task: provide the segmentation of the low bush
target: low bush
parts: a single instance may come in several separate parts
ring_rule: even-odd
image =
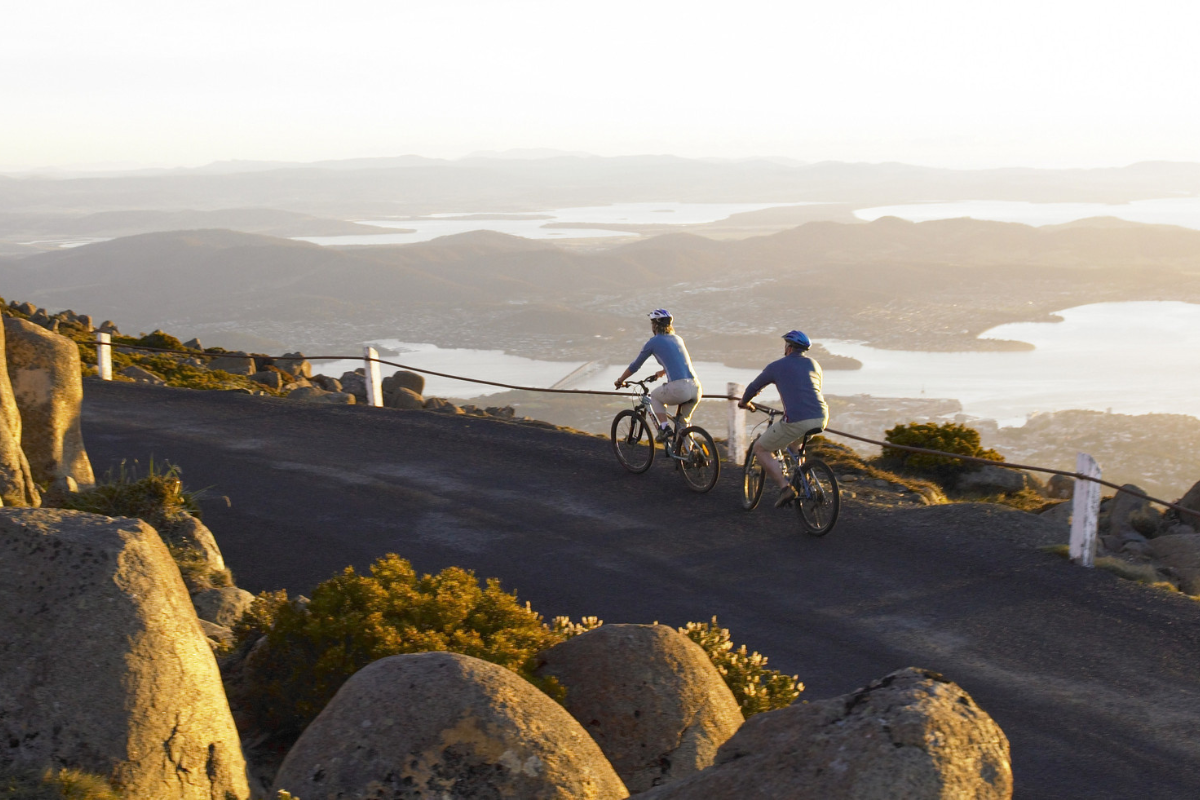
[[[120,516],[140,518],[156,529],[169,527],[171,520],[184,513],[199,517],[200,513],[196,492],[185,490],[181,482],[179,467],[168,463],[162,468],[151,459],[145,475],[139,477],[136,462],[130,466],[123,460],[116,472],[110,470],[94,487],[66,496],[60,507],[115,517]]]
[[[805,688],[796,675],[791,676],[767,668],[768,658],[757,652],[748,652],[746,645],[735,647],[728,629],[721,628],[715,615],[709,623],[691,622],[678,630],[696,643],[704,650],[732,692],[746,718],[758,713],[779,709],[790,705]]]
[[[895,426],[885,432],[885,440],[891,444],[934,450],[1001,462],[1005,459],[994,450],[982,448],[979,431],[958,423],[909,423]],[[931,478],[944,486],[952,486],[959,475],[965,472],[979,469],[979,465],[945,456],[916,453],[886,447],[882,450],[884,463],[895,462],[902,471]]]
[[[377,659],[397,654],[434,651],[462,653],[504,666],[554,694],[556,687],[533,677],[534,655],[561,640],[527,604],[522,605],[491,578],[482,587],[473,572],[452,566],[435,575],[418,575],[409,562],[391,553],[375,562],[366,576],[349,569],[316,587],[309,603],[290,602],[284,592],[260,596],[236,630],[242,640],[264,633],[267,639],[264,657],[247,661],[247,712],[259,729],[287,738],[297,737],[351,675]]]
[[[121,795],[102,777],[73,769],[41,770],[13,766],[0,771],[0,800],[121,800]]]

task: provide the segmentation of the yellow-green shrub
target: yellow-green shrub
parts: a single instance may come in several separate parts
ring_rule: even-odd
[[[928,449],[985,459],[999,462],[1005,459],[994,450],[982,448],[979,431],[958,423],[902,423],[884,432],[886,441],[892,444]],[[979,465],[945,456],[907,452],[892,448],[884,447],[883,452],[884,461],[896,461],[903,470],[921,475],[926,475],[944,484],[952,484],[960,473],[978,469]]]
[[[704,650],[733,693],[745,717],[758,713],[782,708],[791,704],[805,688],[796,675],[791,676],[767,668],[768,659],[757,652],[749,652],[744,644],[735,648],[729,630],[721,627],[715,615],[709,623],[691,622],[679,630]]]
[[[527,604],[521,605],[514,594],[504,592],[495,578],[481,586],[473,572],[452,566],[435,575],[418,575],[409,562],[391,553],[372,564],[369,575],[360,575],[352,568],[318,586],[307,604],[288,601],[285,593],[261,595],[237,631],[245,638],[264,631],[268,639],[264,655],[247,663],[249,712],[261,730],[273,731],[285,737],[298,735],[351,675],[377,659],[402,653],[449,651],[477,657],[505,667],[540,685],[532,674],[535,653],[561,640]]]

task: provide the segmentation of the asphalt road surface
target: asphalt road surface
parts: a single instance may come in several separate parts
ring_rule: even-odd
[[[937,670],[964,687],[1000,724],[1011,741],[1017,798],[1199,798],[1200,786],[1200,603],[1082,569],[1037,549],[1060,535],[1031,515],[993,506],[965,505],[889,510],[848,501],[835,531],[822,540],[799,533],[793,512],[763,507],[752,513],[741,512],[733,469],[706,495],[695,495],[662,459],[646,475],[630,475],[617,464],[605,440],[505,422],[433,413],[321,406],[241,394],[167,389],[90,380],[85,383],[84,436],[98,475],[125,459],[177,463],[189,488],[207,488],[203,512],[242,588],[303,593],[349,564],[360,570],[385,553],[397,552],[425,572],[456,564],[499,579],[546,617],[596,615],[608,622],[682,623],[718,616],[736,640],[769,656],[772,667],[799,674],[810,700],[842,694],[910,664]]]

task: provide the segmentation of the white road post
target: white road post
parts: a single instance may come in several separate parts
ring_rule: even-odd
[[[378,407],[383,407],[383,396],[381,382],[380,364],[375,359],[379,358],[377,351],[372,346],[364,346],[364,360],[367,395],[367,405]]]
[[[1100,498],[1100,484],[1090,480],[1083,480],[1076,478],[1073,493],[1073,508],[1069,554],[1073,562],[1085,567],[1093,567],[1097,548],[1097,544]],[[1093,457],[1085,453],[1078,453],[1075,471],[1079,474],[1099,479],[1101,475],[1101,468]]]
[[[97,368],[99,377],[103,380],[112,381],[111,337],[109,333],[105,332],[97,332],[96,337]]]
[[[740,464],[744,457],[747,445],[745,431],[745,423],[746,417],[745,410],[739,407],[737,400],[729,400],[728,405],[728,435],[727,440],[728,460]],[[738,383],[731,382],[727,384],[727,396],[740,398],[744,392],[744,386]]]

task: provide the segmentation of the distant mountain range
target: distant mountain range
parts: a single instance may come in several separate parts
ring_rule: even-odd
[[[450,161],[411,156],[303,163],[273,162],[221,162],[195,169],[141,171],[125,174],[92,174],[64,177],[0,176],[0,212],[61,214],[136,209],[165,211],[267,208],[341,218],[450,212],[531,211],[622,202],[830,202],[864,206],[977,199],[1034,201],[1120,202],[1200,193],[1200,163],[1147,162],[1116,169],[1064,170],[1012,169],[950,170],[891,163],[791,163],[778,158],[725,161],[658,156],[601,157],[573,154],[521,158],[495,154]]]
[[[1200,230],[1098,221],[1046,228],[965,219],[920,223],[884,218],[869,224],[814,222],[774,235],[722,242],[688,234],[669,234],[589,253],[483,230],[412,245],[338,249],[261,235],[215,230],[146,234],[28,257],[0,266],[3,295],[58,309],[71,307],[142,330],[163,327],[189,335],[214,330],[236,330],[306,346],[344,344],[380,337],[507,349],[527,354],[590,357],[611,350],[613,339],[641,337],[646,307],[670,306],[692,336],[704,336],[731,354],[774,345],[775,329],[802,326],[817,338],[863,339],[888,348],[937,350],[1020,347],[975,339],[976,334],[1003,322],[1046,319],[1054,309],[1107,300],[1200,300]]]

